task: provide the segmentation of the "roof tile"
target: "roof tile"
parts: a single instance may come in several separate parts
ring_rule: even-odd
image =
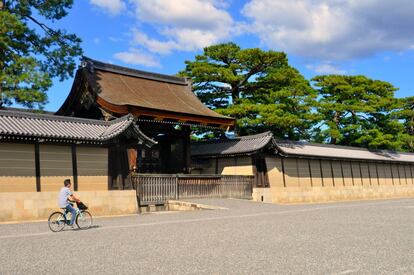
[[[261,134],[239,137],[231,139],[212,140],[208,141],[194,142],[191,146],[193,156],[201,156],[224,155],[247,154],[261,149],[265,147],[269,144],[273,142],[273,136],[271,132],[266,132]]]
[[[92,141],[101,142],[106,142],[122,133],[128,129],[131,128],[136,135],[137,139],[148,145],[152,145],[156,143],[139,130],[133,120],[133,116],[129,115],[110,121],[103,121],[87,119],[40,114],[25,112],[21,112],[0,110],[0,136],[16,136],[46,138],[62,140]]]
[[[414,153],[409,153],[386,150],[371,150],[364,148],[323,144],[318,144],[305,142],[291,141],[276,141],[271,132],[266,132],[260,134],[229,139],[205,141],[201,142],[196,142],[191,145],[192,153],[192,157],[200,157],[226,155],[237,155],[251,153],[266,147],[272,148],[281,155],[288,156],[294,156],[343,159],[383,161],[408,162],[414,163]]]

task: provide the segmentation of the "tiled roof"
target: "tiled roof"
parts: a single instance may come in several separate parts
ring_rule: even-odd
[[[52,115],[56,112],[41,110],[23,108],[9,107],[2,106],[1,105],[0,110],[3,110],[17,112],[34,113],[48,114]]]
[[[282,155],[298,155],[303,156],[327,158],[350,159],[366,160],[385,161],[410,162],[414,162],[414,153],[409,153],[386,150],[371,150],[364,148],[323,144],[319,144],[303,142],[285,141],[276,141],[277,148]]]
[[[268,145],[272,144],[273,140],[273,136],[271,132],[266,132],[260,134],[241,137],[230,139],[213,140],[207,141],[196,142],[192,143],[191,147],[192,153],[191,151],[192,156],[204,156],[225,155],[229,155],[246,154],[260,150]]]
[[[192,91],[191,82],[184,78],[175,76],[165,75],[147,72],[101,62],[84,57],[82,62],[82,66],[78,71],[75,80],[85,77],[94,93],[98,97],[100,104],[121,110],[128,109],[132,107],[142,110],[160,111],[189,117],[193,121],[203,122],[230,126],[234,124],[234,119],[217,113],[203,104]],[[75,82],[72,90],[67,99],[56,114],[66,114],[73,108],[72,105],[79,95],[79,88]]]
[[[297,156],[323,158],[350,159],[357,160],[380,161],[410,162],[414,163],[414,153],[409,153],[384,150],[372,150],[356,147],[343,146],[292,141],[276,141],[270,131],[265,133],[231,139],[215,140],[193,143],[191,147],[193,157],[201,157],[227,155],[237,155],[255,152],[265,147],[272,148],[277,153],[284,156]]]
[[[110,121],[104,121],[60,116],[45,114],[40,114],[25,112],[8,111],[0,110],[0,138],[42,139],[52,141],[66,141],[89,142],[95,142],[102,143],[110,140],[126,132],[141,142],[151,146],[156,143],[139,130],[134,123],[132,114]]]
[[[92,70],[99,70],[124,75],[146,79],[163,82],[181,85],[187,85],[188,83],[185,78],[171,75],[161,74],[134,69],[117,65],[106,63],[83,56],[82,59],[82,66]]]

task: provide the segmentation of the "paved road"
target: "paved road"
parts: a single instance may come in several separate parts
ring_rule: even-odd
[[[229,210],[211,210],[96,219],[96,228],[82,231],[49,232],[46,223],[0,225],[0,274],[54,273],[59,274],[97,274],[258,274],[414,274],[414,199],[338,203],[316,205],[275,205],[236,200],[197,200],[201,203],[225,207]]]

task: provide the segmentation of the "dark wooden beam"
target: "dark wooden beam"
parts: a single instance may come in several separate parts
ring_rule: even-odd
[[[36,190],[37,192],[41,192],[41,180],[40,163],[40,153],[39,144],[37,143],[35,143],[35,164],[36,182]]]
[[[190,172],[191,160],[191,141],[190,139],[191,131],[190,127],[186,126],[183,127],[184,141],[183,151],[184,157],[184,162],[185,168],[184,166],[185,171],[183,172],[188,173]]]
[[[73,173],[74,187],[74,191],[78,191],[78,179],[77,162],[77,153],[76,146],[74,143],[71,148],[72,150],[72,167]]]
[[[324,187],[324,178],[323,173],[322,162],[319,158],[319,165],[321,176],[322,183],[322,187]]]
[[[286,185],[285,170],[284,161],[284,157],[281,157],[282,168],[283,182],[284,187],[288,187]]]
[[[309,172],[311,184],[311,187],[313,187],[313,181],[312,170],[310,162],[310,159],[307,159]]]

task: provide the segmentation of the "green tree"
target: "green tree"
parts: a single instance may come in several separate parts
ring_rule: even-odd
[[[406,98],[400,99],[401,104],[400,109],[400,110],[396,112],[396,116],[403,121],[404,127],[404,135],[403,139],[405,143],[403,147],[408,151],[413,152],[414,152],[414,97],[408,97]]]
[[[52,23],[66,16],[73,3],[73,0],[51,0],[47,1],[39,0],[0,0],[0,107],[17,103],[30,108],[37,107],[42,108],[47,99],[46,91],[52,84],[52,79],[56,77],[61,81],[73,75],[76,66],[75,58],[83,53],[80,47],[81,40],[73,34],[68,34],[63,30],[50,28],[46,23]]]
[[[201,101],[218,112],[236,118],[236,133],[240,135],[252,134],[268,130],[272,131],[279,138],[299,139],[307,136],[307,130],[312,126],[311,102],[315,96],[315,92],[299,72],[288,65],[288,61],[285,53],[273,51],[264,51],[258,48],[244,49],[233,43],[227,43],[206,47],[202,55],[197,55],[194,61],[186,61],[186,68],[179,75],[191,78],[193,83],[193,89]]]
[[[319,99],[317,111],[321,117],[321,121],[315,131],[314,139],[319,142],[327,142],[333,144],[356,146],[371,148],[386,149],[395,149],[400,150],[403,145],[403,126],[393,113],[399,107],[399,101],[394,98],[394,93],[397,89],[389,83],[382,81],[370,79],[364,76],[327,75],[329,76],[318,76],[312,79],[315,85],[318,89]]]

